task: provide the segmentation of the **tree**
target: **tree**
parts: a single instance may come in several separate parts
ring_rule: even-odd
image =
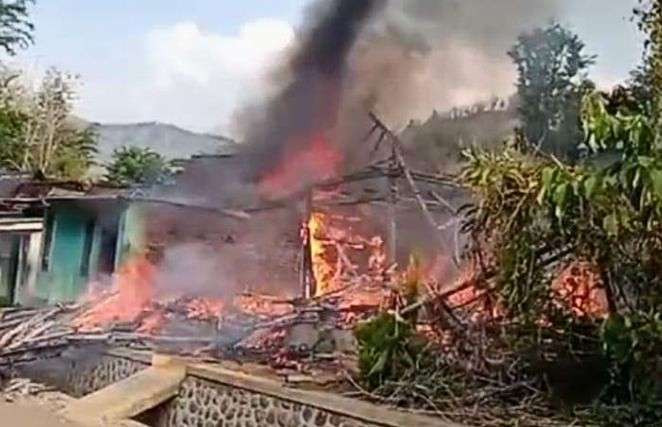
[[[92,163],[96,148],[96,137],[90,130],[78,129],[69,122],[76,97],[76,85],[79,77],[52,68],[47,71],[37,89],[32,89],[20,72],[5,70],[5,76],[0,81],[0,164],[6,169],[31,173],[39,177],[51,177],[71,179],[79,179],[83,177]]]
[[[112,157],[112,161],[107,167],[107,172],[106,179],[112,183],[125,186],[130,185],[151,185],[165,182],[172,174],[172,166],[163,156],[149,148],[129,147],[123,147],[114,151]]]
[[[639,93],[643,94],[648,102],[649,114],[655,117],[657,132],[657,142],[662,144],[662,4],[655,0],[639,0],[640,5],[634,11],[640,30],[646,35],[643,65],[633,73],[633,82]]]
[[[34,0],[15,0],[13,1],[0,1],[0,47],[8,54],[12,56],[16,54],[18,49],[24,49],[33,43],[33,36],[34,26],[29,17],[29,6],[34,3]]]
[[[517,91],[520,104],[519,112],[522,123],[524,136],[535,148],[566,157],[575,158],[578,153],[577,147],[582,137],[579,119],[579,115],[582,96],[593,87],[586,75],[587,68],[594,62],[594,57],[583,53],[585,45],[578,36],[558,24],[553,24],[545,28],[538,28],[529,33],[523,33],[509,53],[518,70]]]

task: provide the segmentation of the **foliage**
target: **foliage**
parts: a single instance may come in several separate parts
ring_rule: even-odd
[[[658,312],[649,314],[634,314],[626,316],[614,315],[605,322],[602,329],[602,340],[605,352],[614,363],[612,389],[611,395],[615,397],[615,401],[633,401],[649,405],[660,405],[660,387],[659,380],[655,375],[651,375],[651,368],[649,364],[657,359],[662,352],[662,314]],[[618,387],[624,384],[628,387]],[[653,367],[653,373],[657,367]]]
[[[644,56],[644,64],[636,75],[638,75],[640,79],[651,92],[658,103],[662,92],[662,5],[659,1],[653,0],[639,0],[639,5],[634,11],[639,28],[646,36]]]
[[[509,311],[510,318],[521,321],[523,325],[531,325],[543,319],[568,332],[586,320],[573,317],[554,302],[551,283],[558,266],[576,260],[589,260],[599,268],[607,297],[609,314],[601,334],[596,327],[585,332],[601,340],[606,354],[612,362],[612,384],[605,395],[612,403],[635,402],[639,404],[660,404],[662,395],[650,384],[656,370],[656,359],[662,349],[662,332],[659,315],[662,304],[662,149],[656,141],[654,121],[644,114],[626,114],[627,106],[610,105],[602,94],[595,93],[585,98],[582,111],[583,127],[586,135],[584,147],[591,156],[580,165],[570,166],[551,156],[534,157],[511,147],[499,154],[476,151],[467,152],[469,163],[460,176],[460,181],[473,190],[478,202],[464,208],[465,216],[464,230],[472,235],[474,253],[489,251],[493,256],[491,264],[485,267],[497,272],[494,288]],[[539,327],[533,337],[541,344]]]
[[[148,148],[130,147],[124,147],[115,150],[112,156],[112,161],[107,167],[107,180],[118,185],[150,185],[164,182],[170,178],[173,172],[171,164],[161,155]]]
[[[54,156],[50,165],[50,173],[54,176],[66,179],[78,180],[86,176],[89,169],[94,163],[94,158],[97,151],[97,134],[91,129],[77,130],[69,127],[62,130],[63,135],[63,139]]]
[[[11,1],[4,1],[0,2],[0,46],[8,55],[15,55],[18,49],[22,49],[26,48],[33,43],[33,36],[34,26],[29,17],[29,6],[34,3],[34,0],[15,0]]]
[[[418,337],[412,324],[408,322],[398,319],[393,315],[385,313],[357,327],[355,334],[359,344],[359,367],[362,383],[369,389],[375,389],[389,380],[401,378],[408,370],[418,368],[428,355],[426,351],[426,342]]]
[[[545,28],[539,28],[529,33],[522,34],[509,54],[515,63],[518,70],[517,93],[521,104],[519,111],[522,120],[523,130],[528,141],[536,147],[560,156],[577,157],[576,147],[581,138],[581,132],[578,119],[582,95],[593,87],[586,77],[586,70],[594,61],[594,57],[583,53],[585,45],[578,36],[558,24],[553,24]]]
[[[20,73],[6,70],[0,88],[0,165],[6,169],[32,173],[36,176],[72,179],[81,179],[93,162],[93,157],[96,152],[96,135],[90,130],[76,128],[70,123],[70,119],[76,94],[77,77],[54,69],[49,69],[45,74],[37,89],[32,89]]]

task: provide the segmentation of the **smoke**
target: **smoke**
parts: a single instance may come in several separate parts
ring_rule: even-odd
[[[249,113],[242,115],[244,122],[240,127],[246,131],[244,138],[249,148],[247,155],[253,168],[251,179],[259,179],[282,164],[286,158],[304,150],[311,141],[329,138],[338,123],[344,81],[346,76],[349,56],[365,24],[384,6],[385,0],[325,0],[310,8],[300,43],[281,71],[279,84],[281,89],[263,106],[251,109]],[[306,162],[291,167],[302,167],[295,175],[305,181],[308,175],[316,175],[316,171],[306,168]]]
[[[374,22],[359,42],[351,58],[352,80],[350,85],[354,103],[359,101],[376,110],[391,124],[400,126],[415,118],[420,119],[429,116],[433,108],[442,110],[486,100],[493,96],[506,97],[514,92],[515,70],[507,53],[519,34],[536,26],[543,25],[557,18],[561,11],[561,0],[391,0],[388,7],[379,19]]]
[[[255,182],[274,172],[290,158],[320,140],[329,141],[343,154],[344,162],[353,157],[351,150],[358,144],[357,138],[366,131],[365,114],[373,109],[395,128],[404,125],[411,119],[428,117],[432,110],[466,105],[496,96],[506,97],[514,91],[515,69],[506,53],[521,32],[549,22],[559,16],[561,0],[318,0],[309,8],[296,46],[272,76],[272,95],[262,103],[241,109],[236,115],[238,130],[247,148],[248,180]],[[320,178],[320,164],[309,165],[306,156],[286,165],[299,184]]]

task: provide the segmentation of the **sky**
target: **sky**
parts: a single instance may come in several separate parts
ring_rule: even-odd
[[[232,113],[248,100],[258,99],[265,90],[265,78],[271,66],[293,41],[305,7],[309,0],[39,0],[32,12],[37,31],[35,45],[15,58],[16,65],[37,73],[51,66],[81,75],[81,85],[76,114],[87,120],[108,123],[155,121],[171,123],[194,131],[232,133]],[[565,0],[565,13],[558,19],[578,33],[586,43],[588,52],[598,55],[598,61],[591,76],[603,86],[610,86],[626,78],[629,71],[639,63],[641,55],[641,39],[629,17],[636,0]]]

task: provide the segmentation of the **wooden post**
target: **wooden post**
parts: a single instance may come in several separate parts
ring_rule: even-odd
[[[397,163],[395,151],[393,151],[389,172],[388,180],[389,190],[387,213],[388,220],[387,241],[387,253],[389,266],[397,262],[397,214],[398,188],[397,177],[393,175],[393,173],[397,167]]]
[[[299,272],[299,278],[303,296],[305,299],[309,299],[315,296],[316,292],[316,282],[313,270],[313,266],[311,240],[311,231],[309,227],[309,223],[312,213],[312,190],[310,190],[304,200],[302,234],[302,249],[301,264]]]

